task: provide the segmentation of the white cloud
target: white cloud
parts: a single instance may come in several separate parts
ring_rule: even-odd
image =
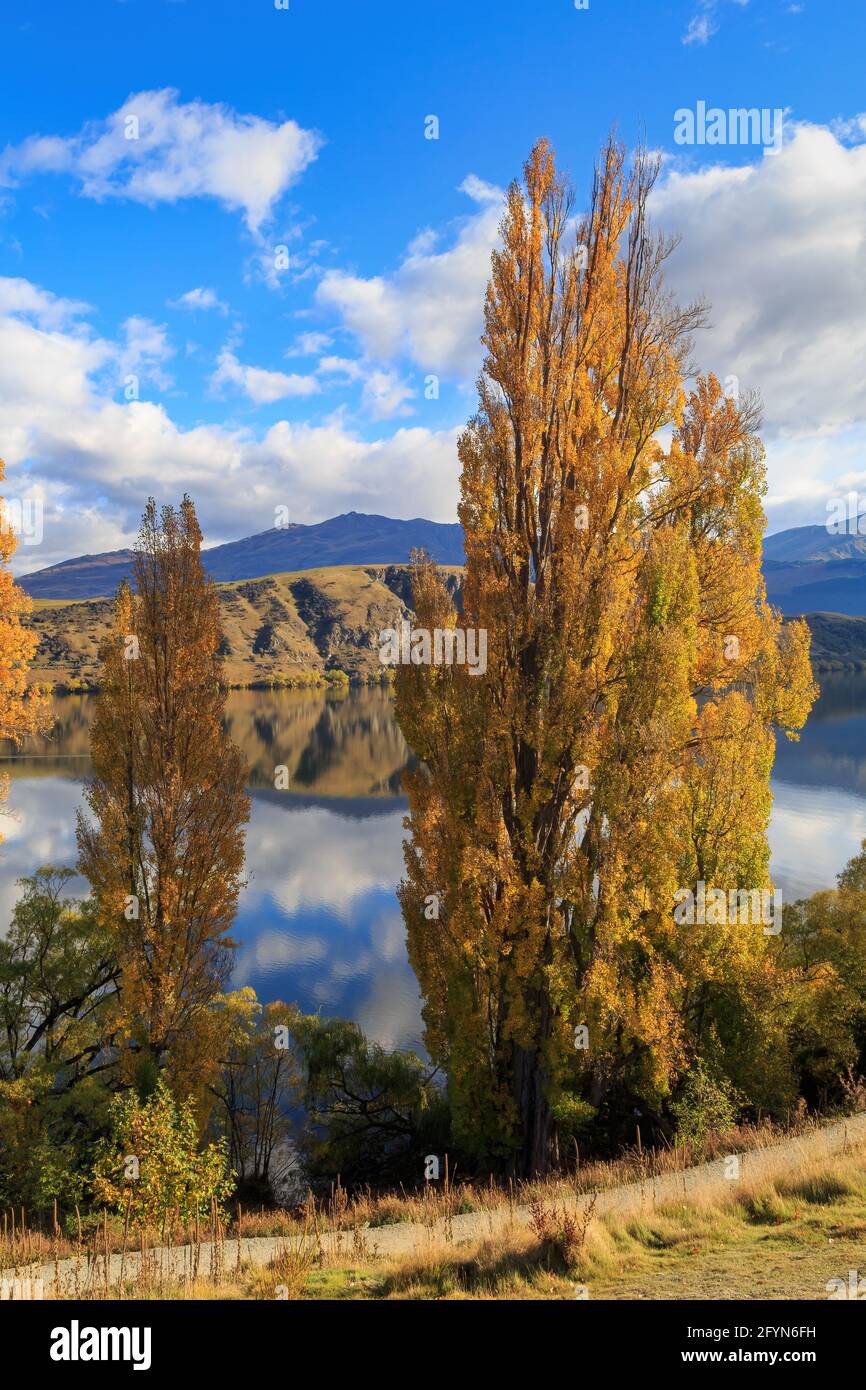
[[[479,367],[484,292],[490,269],[490,254],[496,242],[502,207],[502,192],[471,174],[460,187],[476,204],[478,210],[460,223],[454,245],[446,251],[434,251],[436,239],[428,230],[412,243],[403,261],[392,275],[363,278],[337,270],[325,273],[316,292],[319,304],[337,311],[343,323],[358,339],[369,358],[381,361],[403,356],[429,372],[471,380]]]
[[[126,319],[122,326],[123,340],[117,354],[119,370],[124,377],[130,374],[150,381],[161,390],[168,390],[173,384],[173,378],[163,370],[163,364],[174,356],[175,350],[168,340],[166,327],[155,324],[145,317],[135,315]]]
[[[698,8],[690,20],[682,39],[684,45],[698,44],[702,46],[707,44],[709,40],[719,30],[718,13],[721,0],[698,0]],[[745,8],[750,0],[732,0],[741,8]]]
[[[228,305],[223,302],[212,288],[196,287],[182,294],[177,300],[169,301],[169,307],[177,309],[183,309],[191,311],[204,310],[215,310],[224,315],[228,313]]]
[[[211,386],[217,390],[226,385],[234,386],[242,390],[254,404],[272,403],[285,398],[310,396],[317,393],[321,387],[315,377],[286,373],[244,365],[227,346],[219,355],[217,369],[211,379]]]
[[[12,472],[11,495],[42,487],[47,507],[44,544],[19,550],[18,569],[37,568],[78,552],[117,548],[135,536],[143,499],[154,490],[171,499],[188,489],[196,501],[209,544],[266,529],[276,505],[291,502],[293,518],[310,521],[351,509],[453,521],[457,498],[456,429],[401,428],[388,437],[366,439],[338,417],[314,426],[280,420],[263,433],[211,424],[183,430],[160,404],[115,401],[118,357],[134,350],[151,369],[163,370],[171,349],[161,327],[138,317],[129,321],[118,344],[101,339],[87,327],[84,305],[61,299],[23,279],[0,279],[0,436]],[[682,300],[702,295],[711,301],[711,327],[696,342],[696,364],[760,389],[765,399],[769,481],[767,506],[773,528],[822,519],[826,497],[863,484],[866,473],[866,272],[866,144],[850,145],[828,128],[791,124],[781,151],[746,165],[698,168],[673,165],[654,195],[654,218],[684,238],[670,266],[673,287]],[[480,367],[481,306],[500,207],[498,192],[472,183],[477,208],[445,252],[427,235],[393,272],[370,280],[338,274],[323,295],[361,342],[363,356],[322,355],[310,377],[245,365],[234,342],[223,348],[217,380],[260,403],[301,396],[332,378],[359,384],[363,410],[384,416],[409,409],[406,361],[466,380]],[[317,352],[325,343],[315,330],[289,348]]]
[[[20,315],[29,319],[45,329],[63,328],[72,323],[91,310],[86,303],[61,298],[34,285],[27,280],[19,277],[0,278],[0,313]]]
[[[866,143],[846,147],[827,127],[788,124],[788,139],[778,152],[741,167],[713,166],[693,172],[673,171],[654,194],[653,215],[667,228],[683,235],[670,267],[672,283],[682,300],[703,296],[711,303],[710,328],[699,336],[695,352],[699,364],[721,376],[737,375],[741,387],[757,387],[764,397],[767,432],[776,435],[836,431],[866,420],[866,376],[861,365],[866,355]]]
[[[338,376],[347,381],[355,381],[363,378],[363,370],[358,360],[332,355],[321,357],[316,371],[324,375]]]
[[[49,172],[70,174],[79,181],[84,196],[100,200],[118,196],[149,205],[195,197],[212,197],[231,210],[242,212],[250,230],[257,232],[271,214],[276,203],[316,157],[323,140],[290,119],[278,125],[253,115],[240,115],[227,106],[196,101],[181,103],[177,90],[161,89],[132,94],[117,111],[102,121],[89,122],[73,137],[33,136],[16,146],[8,146],[0,158],[0,185],[12,185],[30,175]]]
[[[718,25],[714,23],[709,12],[705,11],[692,17],[682,40],[683,44],[688,45],[695,43],[702,45],[706,45],[712,35],[717,32]]]
[[[413,407],[407,404],[416,394],[415,389],[395,371],[371,363],[364,359],[351,359],[331,355],[320,358],[316,371],[320,376],[332,379],[339,384],[362,383],[361,404],[364,411],[375,420],[407,416],[413,413]]]
[[[373,368],[368,374],[364,382],[362,397],[363,406],[374,419],[384,419],[413,413],[411,408],[405,403],[415,395],[413,388],[400,378],[398,374],[392,371]]]
[[[317,426],[279,421],[261,435],[249,430],[208,424],[182,430],[161,404],[143,400],[123,404],[115,400],[117,360],[125,345],[102,340],[78,325],[65,332],[43,329],[23,311],[71,317],[72,311],[33,285],[30,293],[0,278],[0,303],[21,305],[18,312],[0,312],[0,435],[8,468],[4,494],[15,497],[40,493],[45,499],[44,539],[40,545],[22,546],[15,557],[18,574],[76,555],[119,548],[133,541],[147,495],[175,501],[187,490],[194,497],[208,544],[258,532],[272,525],[275,506],[291,502],[293,519],[309,522],[350,510],[453,521],[457,502],[456,430],[401,428],[388,438],[365,439],[336,419]],[[265,372],[263,384],[232,355],[243,389],[267,393],[271,385]],[[125,342],[141,343],[148,337],[129,332]]]
[[[333,340],[332,336],[326,332],[310,331],[299,335],[298,339],[286,352],[286,357],[303,356],[314,356],[321,353],[332,344]]]

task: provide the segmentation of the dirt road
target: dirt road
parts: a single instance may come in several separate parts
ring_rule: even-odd
[[[723,1189],[732,1181],[762,1181],[796,1169],[803,1159],[814,1160],[866,1147],[866,1112],[801,1137],[788,1139],[765,1149],[738,1154],[739,1171],[724,1158],[662,1176],[597,1192],[595,1213],[650,1209],[661,1203]],[[423,1250],[429,1242],[449,1238],[455,1245],[499,1233],[513,1225],[526,1227],[531,1219],[528,1206],[460,1214],[451,1219],[449,1232],[443,1220],[432,1227],[418,1223],[404,1223],[366,1229],[361,1233],[365,1252],[372,1257],[391,1257]],[[41,1267],[46,1296],[94,1292],[137,1278],[141,1258],[139,1252],[112,1255],[107,1263],[102,1257],[90,1268],[84,1260],[64,1259]],[[197,1264],[195,1248],[188,1246],[156,1249],[147,1254],[155,1278],[208,1277],[215,1254],[210,1243],[199,1246]],[[290,1243],[287,1238],[260,1237],[225,1241],[222,1248],[223,1269],[228,1272],[244,1261],[262,1267]],[[326,1251],[358,1258],[353,1246],[353,1232],[329,1232],[321,1237]],[[586,1193],[567,1202],[576,1210],[584,1209],[592,1196]],[[18,1273],[39,1274],[32,1269]]]

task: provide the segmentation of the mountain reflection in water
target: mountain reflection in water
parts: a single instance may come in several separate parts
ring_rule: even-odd
[[[323,691],[233,691],[228,698],[227,729],[249,762],[253,807],[247,835],[247,880],[232,935],[237,941],[233,985],[252,984],[261,999],[296,1000],[303,1009],[354,1018],[369,1036],[390,1047],[421,1047],[420,1000],[406,954],[404,926],[394,890],[403,873],[402,842],[406,803],[400,792],[400,774],[412,760],[385,689],[354,689],[344,694]],[[778,740],[770,837],[774,878],[789,900],[828,885],[866,835],[866,677],[824,677],[821,697],[798,744]],[[0,850],[0,931],[4,930],[18,893],[15,881],[44,863],[75,864],[75,816],[89,769],[88,734],[96,700],[90,696],[68,696],[55,699],[56,728],[50,739],[31,740],[20,755],[1,764],[12,780],[0,822],[5,841]],[[288,768],[289,790],[275,791],[274,778],[277,766]]]

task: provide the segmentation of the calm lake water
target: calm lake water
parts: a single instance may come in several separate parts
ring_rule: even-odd
[[[411,758],[384,690],[354,690],[342,696],[322,692],[231,692],[228,703],[228,730],[248,758],[253,806],[247,837],[247,879],[233,936],[240,944],[235,954],[233,986],[252,985],[261,1000],[296,1000],[303,1009],[354,1018],[369,1036],[389,1047],[421,1047],[420,999],[406,955],[404,929],[394,890],[402,874],[402,821],[407,805],[400,792],[400,773]],[[832,885],[837,873],[866,837],[866,677],[825,677],[821,697],[798,745],[780,741],[773,782],[775,799],[770,834],[775,881],[789,900]],[[2,762],[12,780],[0,820],[0,933],[5,927],[18,893],[17,879],[44,864],[75,864],[75,816],[89,769],[88,732],[94,697],[70,696],[55,700],[57,724],[52,738],[34,741],[18,756]],[[274,791],[274,767],[288,766],[292,790]]]

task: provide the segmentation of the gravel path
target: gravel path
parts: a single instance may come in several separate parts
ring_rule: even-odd
[[[321,1242],[328,1253],[345,1254],[348,1260],[365,1257],[391,1257],[421,1251],[433,1241],[448,1239],[455,1245],[500,1233],[513,1225],[527,1227],[531,1218],[528,1206],[508,1207],[453,1216],[449,1231],[444,1220],[432,1227],[413,1222],[363,1229],[363,1250],[356,1250],[352,1232],[325,1232]],[[866,1146],[866,1113],[861,1113],[801,1137],[789,1139],[767,1148],[739,1154],[739,1180],[754,1182],[795,1169],[802,1160],[830,1157]],[[724,1158],[681,1171],[601,1191],[596,1196],[595,1216],[613,1211],[650,1210],[659,1203],[721,1189],[733,1179],[726,1171],[730,1166]],[[111,1255],[106,1278],[105,1260],[101,1258],[91,1270],[84,1260],[66,1259],[43,1266],[41,1272],[46,1296],[93,1293],[138,1276],[141,1259],[139,1252]],[[215,1254],[211,1243],[200,1245],[197,1266],[193,1246],[162,1248],[147,1252],[152,1278],[208,1277]],[[286,1238],[261,1237],[223,1242],[222,1267],[228,1274],[241,1262],[264,1266],[291,1242]],[[568,1200],[566,1205],[580,1212],[592,1200],[590,1193]]]

